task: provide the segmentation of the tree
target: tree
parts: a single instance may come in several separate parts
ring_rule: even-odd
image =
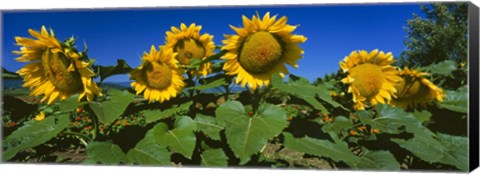
[[[467,11],[468,7],[468,3],[433,3],[429,5],[421,5],[422,11],[426,14],[426,18],[422,18],[416,14],[414,14],[412,19],[407,20],[407,26],[404,27],[408,35],[404,42],[407,48],[401,54],[400,66],[425,66],[447,60],[454,60],[458,62],[465,62],[467,59],[467,35],[468,27],[467,23],[468,19],[468,15]]]

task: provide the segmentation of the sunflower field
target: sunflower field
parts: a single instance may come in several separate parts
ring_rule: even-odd
[[[467,104],[467,61],[449,59],[420,66],[401,62],[387,50],[352,50],[339,64],[339,71],[313,81],[289,73],[287,67],[297,68],[304,52],[300,44],[308,41],[308,35],[294,34],[298,26],[288,23],[287,16],[257,15],[238,17],[244,25],[231,27],[221,44],[212,42],[213,36],[203,32],[201,25],[180,23],[164,33],[165,45],[146,47],[138,67],[131,67],[125,60],[119,59],[117,65],[109,66],[99,65],[84,51],[78,51],[74,37],[60,41],[52,29],[29,30],[31,37],[17,36],[15,40],[20,49],[13,52],[25,66],[16,72],[3,71],[3,78],[23,79],[22,87],[28,89],[28,93],[16,90],[4,90],[2,117],[3,130],[2,161],[12,163],[50,163],[159,166],[248,167],[372,170],[453,170],[468,171]],[[101,84],[105,79],[118,74],[128,74],[131,80],[130,89]]]

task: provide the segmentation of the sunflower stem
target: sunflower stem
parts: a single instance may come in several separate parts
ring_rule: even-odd
[[[257,90],[256,88],[253,92],[253,95],[252,100],[253,98],[252,104],[252,108],[254,113],[258,113],[257,112],[259,106],[260,100],[260,95],[258,87]]]
[[[94,128],[94,131],[92,136],[93,136],[92,140],[95,140],[99,132],[98,118],[97,117],[91,108],[92,107],[87,107],[86,111],[89,112],[88,116],[92,119]]]

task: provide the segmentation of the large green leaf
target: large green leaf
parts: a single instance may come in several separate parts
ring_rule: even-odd
[[[136,146],[128,151],[127,156],[126,156],[129,163],[134,163],[144,165],[170,165],[170,154],[166,148],[167,147],[156,142],[154,135],[153,130],[150,130],[140,142],[138,142]]]
[[[207,89],[219,87],[225,84],[226,82],[224,78],[220,78],[218,79],[217,79],[213,81],[206,84],[201,85],[193,87],[196,89],[199,90],[205,90]]]
[[[228,158],[225,154],[222,149],[213,149],[209,150],[205,150],[201,155],[201,166],[210,167],[226,167],[228,163]]]
[[[192,105],[193,101],[188,101],[190,102],[183,103],[177,106],[172,106],[172,108],[166,109],[162,111],[158,110],[159,109],[147,110],[141,111],[142,115],[143,113],[147,124],[150,123],[157,121],[164,118],[170,117],[174,115],[182,113],[188,111],[189,107]]]
[[[236,101],[228,101],[221,105],[216,111],[217,117],[217,122],[223,122],[225,125],[225,133],[227,140],[227,142],[234,153],[236,157],[240,158],[240,164],[244,164],[248,162],[253,154],[258,152],[267,144],[268,140],[276,136],[286,127],[288,123],[285,111],[279,107],[269,104],[264,104],[259,107],[258,112],[253,116],[247,116],[241,103]]]
[[[28,148],[34,147],[44,143],[55,137],[55,136],[69,125],[69,119],[68,114],[63,114],[56,116],[47,116],[43,121],[37,121],[33,120],[31,121],[25,122],[25,125],[19,128],[9,135],[3,142],[3,149],[4,147],[3,156],[3,161],[9,160],[13,157],[19,152],[24,150]]]
[[[220,131],[224,129],[224,127],[218,125],[217,126],[215,117],[207,116],[208,115],[197,114],[194,120],[197,126],[198,130],[202,131],[203,133],[214,140],[220,140]]]
[[[98,117],[99,121],[106,125],[110,124],[112,122],[121,116],[124,112],[127,107],[134,98],[135,96],[127,91],[122,91],[115,89],[110,89],[107,93],[109,99],[105,101],[99,102],[91,102],[89,105],[96,115]]]
[[[191,159],[195,145],[196,141],[196,137],[194,132],[197,128],[196,124],[190,117],[184,116],[176,117],[173,130],[169,130],[168,126],[164,123],[159,123],[154,126],[153,130],[153,134],[157,142],[161,145],[166,145],[173,151],[181,154],[187,158]]]
[[[403,148],[411,152],[416,156],[427,162],[431,163],[435,163],[435,162],[452,165],[463,171],[468,171],[468,138],[464,137],[452,136],[443,134],[439,134],[435,138],[431,136],[415,136],[408,140],[396,139],[392,139],[392,141],[398,144]]]
[[[238,116],[243,115],[247,115],[247,114],[244,107],[240,102],[234,101],[228,101],[224,103],[219,107],[215,110],[217,122],[220,126],[225,127],[226,123],[227,120],[235,118]]]
[[[334,161],[338,162],[342,161],[351,167],[355,169],[365,169],[388,170],[400,170],[400,165],[395,158],[390,152],[386,151],[370,151],[366,149],[363,150],[363,154],[360,156],[353,154],[346,143],[334,136],[332,136],[333,142],[326,140],[321,140],[312,138],[307,136],[302,138],[295,138],[289,133],[284,132],[283,134],[285,139],[283,144],[288,148],[301,152],[321,157],[325,157],[330,158]]]
[[[466,87],[461,87],[463,88],[460,88],[456,91],[445,90],[445,92],[446,96],[443,102],[439,102],[439,105],[444,108],[453,111],[463,113],[467,113],[468,111],[468,92]]]
[[[75,110],[79,103],[78,100],[78,94],[75,95],[73,95],[64,100],[59,103],[59,107],[60,111],[65,112],[69,112]]]
[[[455,61],[449,60],[448,60],[435,64],[430,65],[427,67],[425,67],[425,69],[429,69],[432,74],[446,75],[450,75],[452,71],[456,70],[457,63]]]
[[[358,168],[365,169],[388,170],[386,171],[400,170],[400,165],[393,155],[393,154],[388,151],[371,151],[364,149],[364,151],[362,155],[358,164]]]
[[[108,77],[120,74],[128,74],[132,69],[126,62],[125,60],[121,59],[117,59],[117,65],[115,66],[93,66],[94,72],[95,70],[97,75],[98,73],[100,77],[100,82],[102,82]]]
[[[358,157],[353,154],[345,143],[336,143],[326,140],[322,140],[311,138],[312,137],[295,138],[289,133],[283,132],[284,139],[284,144],[287,148],[306,153],[312,155],[323,157],[331,158],[333,160],[337,162],[343,161],[348,165],[353,168],[357,168]]]
[[[126,162],[126,156],[125,154],[118,145],[107,142],[95,142],[88,144],[88,145],[86,150],[88,159],[87,160],[91,162],[99,162],[103,164],[117,164]]]
[[[349,129],[353,127],[354,126],[351,120],[343,116],[336,116],[332,123],[327,124],[322,127],[322,130],[325,132],[333,131],[334,132],[338,132],[342,130],[343,129]]]
[[[421,121],[417,120],[413,114],[405,112],[403,109],[395,107],[388,105],[377,105],[376,108],[378,115],[379,116],[373,119],[368,123],[374,128],[378,129],[382,132],[386,133],[395,134],[405,131],[412,133],[420,133],[429,135],[433,134],[427,128],[423,126]]]
[[[431,116],[432,116],[431,112],[424,110],[422,111],[417,111],[413,112],[413,115],[418,121],[423,122],[429,121]]]
[[[278,74],[272,75],[272,85],[279,90],[303,99],[315,108],[325,113],[330,113],[316,98],[317,97],[321,99],[325,102],[335,107],[340,107],[346,110],[348,110],[340,104],[334,101],[329,94],[329,90],[323,85],[314,86],[310,84],[310,83],[307,79],[299,77],[295,80],[291,77],[288,83],[284,83],[282,78]]]

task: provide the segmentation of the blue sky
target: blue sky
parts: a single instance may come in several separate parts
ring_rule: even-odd
[[[291,73],[305,77],[313,81],[316,77],[321,77],[325,74],[337,71],[339,67],[338,63],[353,50],[371,50],[377,48],[386,52],[392,52],[394,56],[398,56],[405,47],[403,43],[406,33],[402,27],[406,25],[406,20],[412,17],[413,12],[423,16],[419,4],[413,3],[405,4],[371,4],[271,6],[219,7],[209,8],[203,7],[191,8],[153,8],[129,9],[77,10],[59,11],[19,11],[3,12],[2,17],[2,66],[11,71],[16,71],[23,67],[25,63],[15,62],[15,56],[11,52],[19,49],[14,40],[15,36],[29,37],[28,28],[39,30],[44,25],[54,30],[57,38],[63,40],[73,35],[78,38],[77,46],[83,51],[83,40],[87,43],[89,49],[88,56],[97,60],[97,64],[104,65],[115,65],[118,58],[125,59],[130,66],[136,67],[141,63],[140,59],[143,52],[148,51],[151,45],[163,45],[166,31],[170,30],[171,26],[179,26],[182,22],[187,24],[194,23],[202,26],[202,33],[208,33],[213,35],[215,44],[219,45],[224,38],[222,34],[235,34],[228,25],[242,26],[241,16],[245,15],[250,18],[258,11],[262,17],[268,10],[272,15],[285,16],[289,17],[288,24],[299,26],[294,33],[306,36],[308,40],[300,46],[305,50],[304,58],[300,59],[298,69],[289,68]],[[120,75],[111,77],[105,81],[128,81],[128,75]]]

